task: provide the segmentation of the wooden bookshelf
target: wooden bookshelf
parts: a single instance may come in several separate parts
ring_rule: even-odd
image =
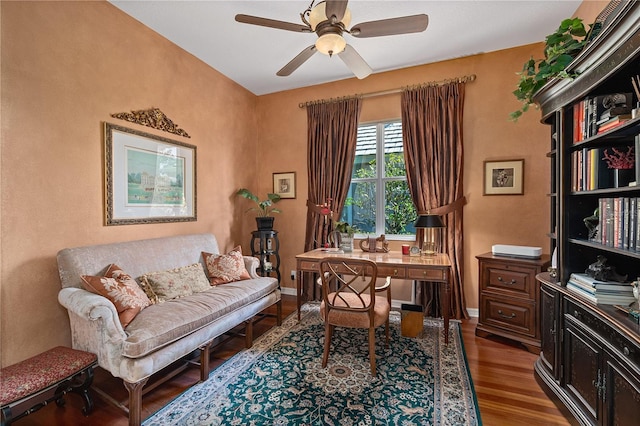
[[[568,67],[568,71],[579,75],[574,80],[555,80],[544,86],[534,98],[542,110],[542,122],[550,126],[550,149],[547,155],[550,162],[550,249],[556,256],[557,275],[539,274],[541,298],[541,352],[535,368],[538,379],[559,404],[567,409],[579,424],[592,425],[635,424],[640,408],[640,336],[638,326],[623,312],[615,310],[611,305],[597,304],[568,290],[566,286],[572,273],[582,273],[600,258],[606,258],[606,264],[632,280],[640,276],[640,186],[616,185],[613,173],[604,157],[615,149],[626,154],[631,146],[637,156],[640,145],[640,117],[633,117],[623,109],[610,109],[607,117],[603,115],[603,100],[619,94],[616,105],[626,104],[636,108],[639,102],[630,79],[640,74],[640,2],[622,2],[607,20],[600,34],[590,42]],[[596,212],[597,233],[593,236],[584,221]],[[639,163],[635,162],[632,180],[640,184]]]

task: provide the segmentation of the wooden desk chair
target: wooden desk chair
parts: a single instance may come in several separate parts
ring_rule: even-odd
[[[386,348],[389,343],[389,314],[391,305],[390,282],[390,277],[387,277],[385,284],[376,288],[377,272],[377,266],[375,262],[364,259],[358,259],[334,257],[323,259],[320,263],[320,276],[322,283],[322,301],[320,307],[320,313],[325,325],[325,333],[324,350],[322,363],[323,369],[327,365],[332,337],[335,326],[369,329],[369,348],[371,371],[372,375],[376,376],[375,341],[375,329],[384,324],[386,333]],[[386,296],[376,296],[376,292],[386,292]]]

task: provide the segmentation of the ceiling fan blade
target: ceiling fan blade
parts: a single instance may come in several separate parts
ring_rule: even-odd
[[[364,79],[372,73],[372,69],[357,52],[353,47],[347,44],[344,50],[340,53],[338,55],[348,67],[356,76],[359,79]]]
[[[314,44],[306,48],[295,57],[292,60],[276,73],[276,75],[281,76],[288,76],[299,67],[312,56],[317,51]]]
[[[347,7],[348,0],[326,0],[326,7],[325,12],[327,19],[331,20],[332,15],[336,17],[335,22],[341,22]]]
[[[428,17],[425,13],[403,17],[386,19],[382,20],[365,22],[355,25],[350,31],[351,35],[360,38],[373,37],[421,32],[427,29],[428,21]]]
[[[241,14],[236,14],[235,19],[237,22],[279,29],[297,32],[309,33],[313,31],[309,27],[299,24],[291,23],[272,19],[264,18]]]

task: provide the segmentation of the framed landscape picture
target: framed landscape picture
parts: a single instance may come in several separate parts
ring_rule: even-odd
[[[105,122],[105,225],[116,225],[189,221],[196,221],[196,147],[191,145],[154,135],[126,128]]]
[[[296,198],[296,177],[295,172],[287,172],[285,173],[273,173],[273,193],[280,195],[281,198],[285,199],[287,198],[292,199]]]
[[[524,186],[524,159],[517,159],[515,160],[484,161],[484,186],[483,195],[522,195]]]

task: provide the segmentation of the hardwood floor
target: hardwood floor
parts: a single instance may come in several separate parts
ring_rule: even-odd
[[[541,389],[533,376],[533,364],[537,356],[508,341],[497,338],[480,338],[475,336],[476,318],[462,323],[463,339],[484,426],[551,425],[566,425],[570,424]],[[126,415],[119,409],[108,403],[93,392],[94,411],[88,418],[81,415],[82,402],[77,395],[67,395],[64,408],[52,404],[16,422],[17,426],[88,425],[106,425],[123,426],[128,424]],[[197,382],[199,378],[199,371],[196,367],[188,369],[152,391],[143,398],[143,419],[149,416]],[[97,369],[94,384],[122,401],[128,396],[121,381],[112,377],[102,369]],[[244,339],[232,339],[214,351],[211,361],[211,368],[215,368],[243,348]],[[260,336],[276,322],[269,318],[255,325],[254,337]],[[283,315],[288,315],[296,309],[295,297],[283,296]]]

